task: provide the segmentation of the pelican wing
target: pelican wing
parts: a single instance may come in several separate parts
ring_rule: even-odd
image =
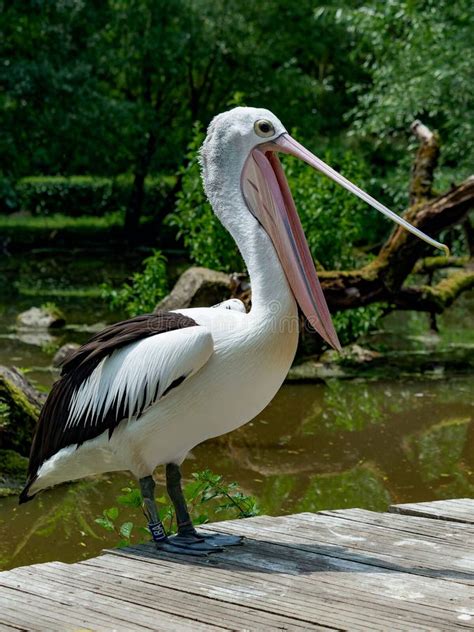
[[[60,379],[54,384],[41,412],[30,455],[28,483],[22,495],[23,501],[28,499],[28,490],[42,464],[61,449],[71,445],[79,446],[108,430],[109,438],[122,420],[137,421],[149,407],[155,404],[171,390],[177,387],[188,377],[195,373],[208,361],[214,350],[212,335],[206,327],[199,326],[193,319],[176,312],[163,312],[158,314],[145,315],[115,324],[101,331],[66,359]]]

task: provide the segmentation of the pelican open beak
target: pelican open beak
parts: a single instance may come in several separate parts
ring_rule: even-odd
[[[275,152],[290,154],[297,157],[324,174],[418,237],[435,247],[449,253],[448,247],[431,238],[367,194],[310,152],[288,134],[284,133],[274,140],[259,145],[252,150],[243,168],[241,181],[243,194],[249,209],[270,236],[297,302],[311,325],[329,345],[339,351],[341,347],[328,309],[308,246],[282,166]]]

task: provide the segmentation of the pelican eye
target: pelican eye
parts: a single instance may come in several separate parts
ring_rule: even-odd
[[[254,125],[254,130],[257,135],[264,138],[272,136],[275,134],[275,130],[273,124],[266,120],[262,119],[256,121]]]

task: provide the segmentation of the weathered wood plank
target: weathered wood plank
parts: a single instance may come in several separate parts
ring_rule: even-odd
[[[456,502],[440,501],[415,506],[416,516],[411,505],[393,506],[396,513],[380,514],[357,509],[297,515],[277,518],[261,517],[206,526],[206,530],[244,534],[248,539],[246,544],[206,558],[167,555],[157,551],[152,544],[110,551],[97,558],[70,565],[57,562],[22,568],[0,574],[0,630],[64,631],[81,629],[126,632],[146,630],[196,631],[227,630],[317,630],[321,631],[344,630],[371,632],[388,629],[394,632],[474,629],[474,557],[471,546],[474,534],[474,500],[462,499]]]
[[[429,628],[436,630],[441,621],[446,628],[457,622],[454,610],[461,612],[470,607],[474,613],[474,592],[464,585],[459,588],[445,582],[420,578],[393,573],[304,551],[266,543],[264,531],[258,543],[250,541],[236,554],[226,552],[212,557],[214,561],[212,568],[196,561],[186,573],[190,578],[189,583],[179,580],[182,588],[191,591],[209,591],[223,599],[227,598],[227,592],[233,589],[232,599],[238,600],[241,592],[246,602],[256,607],[262,607],[258,599],[248,600],[252,591],[269,606],[290,612],[292,608],[307,621],[317,620],[325,625],[336,625],[339,620],[350,622],[350,629],[379,629],[383,622],[392,629],[399,629],[393,625],[394,612],[404,623],[400,629],[405,629],[408,622],[413,625],[429,622]],[[133,570],[144,580],[159,584],[165,581],[169,587],[174,578],[169,575],[174,563],[156,555],[150,547],[149,558],[145,558],[150,567],[148,571],[144,568],[144,550],[137,549],[133,565],[129,559],[133,551],[119,554],[123,557],[121,565],[106,555],[91,561],[94,565],[99,564],[110,572],[122,575]],[[452,602],[448,597],[449,589],[455,597]],[[216,582],[222,589],[215,592]]]
[[[38,603],[37,608],[44,609],[54,603],[55,615],[63,627],[58,629],[75,629],[70,626],[70,621],[79,615],[82,621],[82,627],[100,630],[119,630],[123,632],[132,632],[138,630],[190,631],[198,631],[223,630],[218,624],[206,625],[181,617],[175,616],[126,601],[101,595],[91,590],[83,589],[68,584],[66,575],[62,585],[46,582],[44,577],[39,581],[34,581],[20,568],[0,574],[0,586],[2,586],[2,594],[8,593],[8,598],[17,600],[20,595],[18,606],[21,610],[23,600]],[[29,575],[35,575],[31,571],[32,567],[23,567],[30,570]]]
[[[53,632],[65,632],[85,628],[90,621],[90,618],[71,609],[65,609],[46,599],[11,588],[2,586],[1,591],[2,599],[0,604],[2,620],[25,630],[37,632],[43,632],[47,630]],[[94,626],[100,624],[105,632],[114,631],[113,618],[107,622],[98,617],[94,619]],[[132,632],[130,627],[123,627],[121,632]]]
[[[273,518],[263,517],[255,518],[244,521],[231,521],[214,525],[212,529],[254,537],[264,530],[267,536],[286,535],[286,546],[292,547],[393,570],[431,577],[441,578],[449,581],[474,585],[474,554],[455,547],[448,543],[432,542],[427,539],[402,537],[395,531],[367,525],[361,525],[351,521],[320,514],[299,514],[291,516]]]
[[[70,566],[54,562],[37,568],[34,577],[41,581],[64,583],[66,580],[69,586],[91,590],[101,595],[112,596],[126,602],[145,605],[155,610],[157,614],[164,612],[188,618],[194,621],[211,624],[217,621],[222,628],[234,630],[239,628],[243,620],[251,620],[253,625],[261,629],[300,630],[307,629],[306,625],[289,617],[279,616],[230,603],[225,603],[209,598],[169,588],[166,576],[163,584],[156,591],[156,584],[145,582],[143,577],[131,578],[123,574],[115,575],[100,569],[77,564]],[[20,575],[28,576],[28,569],[18,569]],[[333,629],[316,626],[317,631]],[[177,575],[182,571],[182,567],[175,569]]]
[[[145,557],[136,558],[117,556],[104,556],[90,560],[90,565],[95,567],[99,566],[111,574],[131,576],[159,587],[165,584],[176,590],[180,589],[187,593],[204,595],[227,604],[236,604],[247,607],[253,611],[265,611],[293,617],[299,622],[304,622],[306,627],[313,629],[317,626],[335,629],[348,629],[333,620],[336,611],[342,622],[346,616],[351,618],[354,623],[351,630],[372,630],[365,615],[367,604],[363,614],[343,600],[339,594],[335,600],[327,592],[307,595],[292,589],[292,580],[286,582],[282,585],[265,578],[254,578],[248,573],[239,573],[234,569],[223,574],[216,574],[214,566],[209,569],[188,569],[175,572],[174,563],[171,569],[163,565],[156,566],[154,558],[149,565]],[[247,619],[243,619],[244,628],[253,630],[252,623],[253,614]],[[394,630],[403,629],[395,626]]]
[[[443,500],[420,503],[410,503],[393,505],[389,507],[389,512],[415,516],[422,516],[433,519],[465,523],[474,524],[474,499],[463,498],[465,499],[459,499]]]
[[[378,513],[361,509],[350,509],[346,510],[329,510],[321,511],[318,515],[328,516],[344,520],[349,520],[366,525],[406,533],[415,536],[427,537],[431,542],[444,544],[446,542],[454,546],[458,546],[468,551],[472,549],[471,543],[474,536],[474,524],[454,522],[445,520],[437,521],[427,517],[421,516],[406,515],[397,513]]]

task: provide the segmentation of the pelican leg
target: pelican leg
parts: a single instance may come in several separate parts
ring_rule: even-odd
[[[193,525],[184,496],[181,483],[182,478],[180,468],[178,465],[170,463],[166,467],[166,478],[168,494],[175,508],[178,530],[177,535],[170,537],[170,542],[174,542],[178,546],[199,546],[201,550],[206,550],[210,552],[222,551],[224,547],[242,544],[243,538],[239,536],[235,536],[215,533],[205,533],[196,531]]]
[[[167,535],[163,524],[161,520],[156,506],[155,495],[155,482],[152,476],[140,478],[139,482],[143,501],[143,506],[145,514],[148,520],[148,528],[150,532],[157,549],[173,553],[178,553],[199,556],[207,555],[207,551],[196,549],[188,549],[180,548],[170,541]]]

